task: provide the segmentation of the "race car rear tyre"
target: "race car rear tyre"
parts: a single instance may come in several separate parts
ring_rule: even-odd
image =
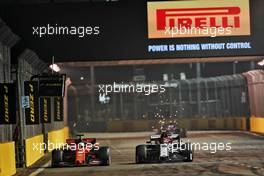
[[[60,162],[64,161],[63,160],[63,150],[57,149],[56,149],[52,151],[52,167],[59,167]]]
[[[98,152],[98,156],[97,156],[100,161],[101,161],[101,164],[99,165],[106,166],[110,165],[110,151],[109,147],[103,146],[102,148],[101,146]]]
[[[146,145],[138,145],[136,148],[136,163],[141,164],[139,163],[143,163],[147,161],[147,149]]]
[[[192,162],[193,160],[193,151],[187,151],[185,157],[186,155],[186,159],[183,161],[188,162]]]
[[[186,145],[184,146],[185,148],[183,149],[186,149],[182,151],[182,155],[185,157],[184,161],[187,162],[192,162],[193,160],[193,155],[194,157],[193,152],[191,148],[191,143],[187,143],[183,145]]]
[[[180,131],[180,137],[182,138],[186,138],[187,136],[187,130],[185,128],[181,128]]]

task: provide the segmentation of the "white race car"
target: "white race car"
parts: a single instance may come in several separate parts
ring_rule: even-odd
[[[136,148],[136,163],[141,163],[162,162],[169,162],[184,161],[189,162],[193,161],[193,153],[191,145],[191,143],[183,143],[180,139],[180,135],[176,133],[174,133],[162,132],[161,134],[151,135],[150,140],[145,143],[147,144],[139,145]]]

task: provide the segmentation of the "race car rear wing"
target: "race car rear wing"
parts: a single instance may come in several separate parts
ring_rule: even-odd
[[[151,141],[159,140],[161,137],[161,135],[159,134],[157,135],[151,135],[150,138]]]
[[[178,139],[180,137],[179,134],[171,134],[170,137],[174,139]]]
[[[151,135],[150,137],[150,141],[155,141],[160,139],[161,138],[161,134],[154,134],[156,135]],[[173,134],[168,134],[168,138],[169,137],[173,139],[179,139],[180,135],[179,137],[179,134],[175,134],[177,133]]]

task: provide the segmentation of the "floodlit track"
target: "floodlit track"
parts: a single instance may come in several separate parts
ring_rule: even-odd
[[[225,143],[230,142],[232,149],[229,151],[217,151],[214,155],[208,151],[195,151],[194,161],[190,163],[180,162],[174,163],[152,164],[135,164],[135,149],[136,145],[143,143],[147,140],[147,137],[119,138],[99,139],[100,145],[109,145],[111,148],[111,153],[112,161],[111,166],[95,167],[81,167],[59,168],[52,168],[48,167],[38,174],[40,176],[105,176],[127,176],[125,175],[134,176],[144,176],[157,175],[161,176],[182,175],[259,175],[264,175],[264,138],[260,136],[256,136],[242,132],[200,132],[198,133],[194,132],[189,134],[189,140],[192,142],[208,143],[217,142],[221,142]]]

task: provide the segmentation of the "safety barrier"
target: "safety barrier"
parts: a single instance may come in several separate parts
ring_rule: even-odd
[[[250,131],[258,133],[264,133],[264,118],[258,117],[251,117],[250,120]]]
[[[15,143],[13,142],[8,142],[6,143],[0,143],[0,176],[10,176],[15,174],[16,172],[15,155]]]
[[[123,128],[123,122],[121,121],[109,121],[107,125],[107,130],[105,131],[110,132],[122,132]]]
[[[42,157],[44,156],[44,149],[52,149],[52,146],[44,146],[44,140],[43,135],[39,135],[26,139],[25,140],[25,144],[26,162],[26,167],[32,166],[32,165]],[[50,144],[54,144],[55,145],[59,143],[65,143],[66,140],[69,136],[69,131],[68,127],[64,127],[64,128],[59,130],[53,131],[48,133],[48,140]]]
[[[69,129],[68,127],[64,127],[64,128],[59,130],[53,131],[48,133],[48,141],[50,145],[51,143],[52,147],[49,148],[49,150],[50,152],[52,148],[56,148],[62,144],[64,144],[65,143],[67,138],[69,138]]]
[[[40,147],[43,143],[43,135],[37,135],[39,136],[30,137],[32,138],[25,139],[25,145],[26,163],[26,167],[28,167],[32,165],[42,157],[44,156],[44,150],[41,150]]]
[[[178,120],[179,125],[181,128],[185,128],[189,130],[246,130],[246,118],[244,117],[238,117],[234,118],[196,118],[186,119],[188,118]],[[123,132],[144,131],[148,131],[152,130],[152,128],[157,126],[157,122],[156,122],[152,120],[137,120],[133,121],[129,120],[127,121],[110,121],[107,123],[107,127],[106,131],[109,132]]]
[[[67,138],[68,140],[69,136],[69,127],[65,127],[63,128],[64,132],[64,136],[65,142]]]
[[[186,128],[192,130],[246,130],[246,118],[240,117],[242,118],[239,117],[235,118],[208,118],[196,119],[192,119],[188,121],[188,120],[189,119],[180,121],[180,125],[182,128]],[[184,121],[184,123],[181,122]]]

